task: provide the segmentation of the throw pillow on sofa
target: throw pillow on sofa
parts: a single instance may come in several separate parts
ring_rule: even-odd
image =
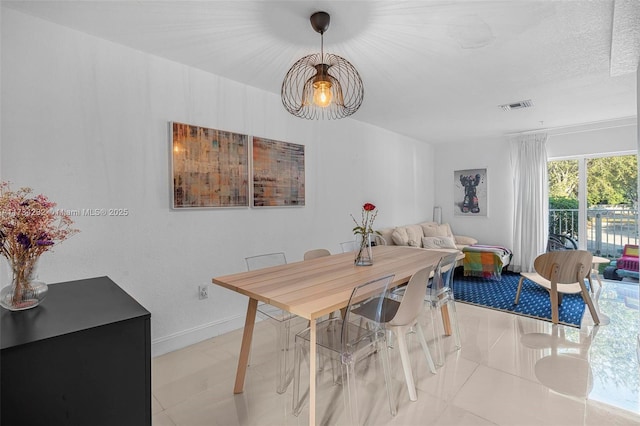
[[[426,237],[448,237],[453,238],[453,234],[450,227],[448,223],[439,224],[432,222],[421,223],[420,225],[423,231],[423,235]]]
[[[395,228],[391,236],[393,241],[395,245],[404,246],[421,247],[423,232],[421,225],[408,225],[404,226]]]
[[[455,242],[452,238],[444,236],[446,237],[422,237],[422,243],[423,247],[427,249],[441,249],[439,248],[448,249],[458,249]]]

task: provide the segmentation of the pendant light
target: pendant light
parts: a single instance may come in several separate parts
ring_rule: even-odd
[[[330,22],[330,15],[325,12],[317,12],[310,16],[311,27],[321,35],[321,52],[303,57],[296,62],[288,71],[282,84],[281,93],[282,102],[286,110],[297,117],[308,119],[317,119],[321,118],[336,119],[347,117],[355,113],[362,103],[364,92],[362,81],[355,67],[345,59],[336,55],[324,53],[323,42],[323,35],[328,29]]]

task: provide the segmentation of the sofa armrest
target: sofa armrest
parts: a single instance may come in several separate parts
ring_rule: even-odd
[[[454,235],[455,240],[456,244],[463,245],[473,245],[479,243],[477,242],[479,241],[472,237],[464,236],[460,236]]]

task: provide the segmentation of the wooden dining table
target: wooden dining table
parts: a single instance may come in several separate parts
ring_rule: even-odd
[[[412,275],[421,268],[437,265],[441,258],[452,251],[427,250],[413,247],[391,246],[374,246],[373,251],[374,263],[370,266],[354,266],[354,253],[344,253],[213,278],[213,283],[249,297],[244,329],[236,375],[234,394],[242,393],[247,369],[257,309],[258,302],[264,302],[309,320],[310,327],[309,412],[309,425],[315,425],[316,415],[316,319],[346,307],[352,292],[356,286],[387,275],[394,275],[391,287],[407,283]]]

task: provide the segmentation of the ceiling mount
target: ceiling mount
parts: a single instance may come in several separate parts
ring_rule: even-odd
[[[316,119],[320,118],[337,119],[349,116],[356,112],[362,103],[364,92],[362,81],[355,67],[345,59],[336,55],[324,53],[323,36],[330,24],[330,17],[328,13],[320,11],[310,15],[310,22],[313,29],[321,35],[321,49],[319,53],[306,56],[298,60],[288,71],[282,84],[281,97],[283,105],[288,112],[298,117],[308,119]]]
[[[330,15],[325,12],[319,11],[311,15],[310,19],[311,25],[314,30],[322,35],[328,30],[330,23]]]

